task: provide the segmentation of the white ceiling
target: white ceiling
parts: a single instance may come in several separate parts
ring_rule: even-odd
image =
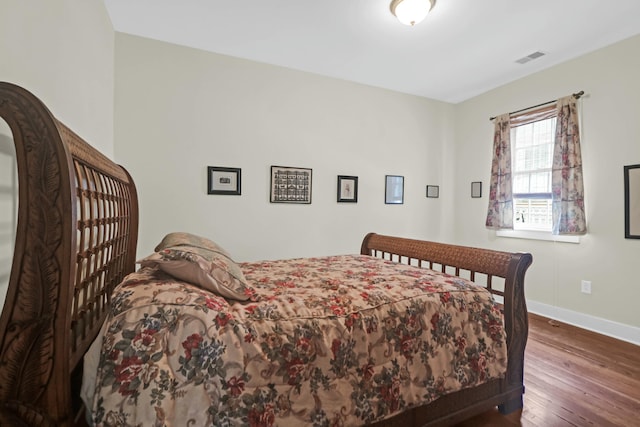
[[[365,84],[453,103],[465,100],[506,83],[640,33],[640,0],[439,0],[425,21],[413,27],[401,25],[389,11],[389,0],[104,0],[116,31]],[[545,56],[522,65],[514,61],[537,51],[545,52]]]

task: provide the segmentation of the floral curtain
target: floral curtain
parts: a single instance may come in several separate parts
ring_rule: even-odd
[[[510,129],[510,114],[504,114],[497,117],[494,122],[495,124],[492,166],[489,193],[489,203],[486,223],[486,227],[490,229],[513,229],[513,206],[511,164]]]
[[[578,117],[575,96],[568,96],[557,100],[557,118],[552,171],[552,235],[581,235],[586,234],[586,219],[584,207],[584,193]]]

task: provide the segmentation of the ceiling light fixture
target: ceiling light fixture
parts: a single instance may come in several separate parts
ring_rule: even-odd
[[[390,6],[391,13],[402,23],[409,26],[413,26],[423,20],[434,6],[437,0],[392,0]]]

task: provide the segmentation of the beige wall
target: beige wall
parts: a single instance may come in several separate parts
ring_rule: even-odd
[[[466,194],[471,181],[480,180],[488,187],[491,160],[492,126],[489,117],[550,100],[583,90],[586,94],[581,101],[583,171],[585,178],[585,199],[589,232],[578,244],[557,243],[497,237],[483,227],[487,204],[486,190],[482,199],[460,198],[452,214],[457,224],[455,238],[458,242],[509,250],[533,252],[534,263],[528,275],[527,296],[533,307],[566,317],[581,318],[580,313],[595,317],[587,320],[594,329],[603,325],[602,318],[611,321],[607,326],[615,328],[615,322],[640,327],[640,316],[637,308],[640,297],[640,280],[635,268],[640,258],[640,241],[624,239],[623,166],[640,162],[640,35],[630,39],[506,85],[455,106],[456,132],[456,188],[459,193]],[[582,279],[592,281],[592,295],[580,293],[580,283]],[[634,332],[636,341],[640,343],[640,328]]]
[[[103,2],[99,0],[2,0],[0,7],[0,79],[23,87],[39,97],[56,117],[107,155],[113,156],[114,32]],[[15,160],[10,131],[6,123],[0,118],[0,146],[2,169],[0,176],[0,187],[7,189],[0,194],[2,211],[0,215],[0,307],[3,306],[11,265],[15,238],[17,195],[12,170]]]
[[[138,185],[141,203],[140,256],[149,253],[165,232],[183,230],[206,235],[217,241],[239,260],[250,260],[358,252],[362,238],[371,231],[435,239],[444,239],[440,205],[447,199],[426,199],[426,184],[442,184],[442,146],[453,144],[451,123],[452,105],[287,69],[205,52],[127,35],[116,34],[116,158],[129,168]],[[273,204],[269,202],[270,165],[313,168],[312,205]],[[206,195],[206,166],[242,167],[242,196]],[[405,175],[405,205],[384,205],[384,174]],[[359,176],[359,200],[357,204],[336,203],[337,178],[339,174]]]
[[[114,31],[102,0],[2,0],[0,9],[0,81],[6,81],[22,86],[43,100],[54,115],[81,136],[109,156],[113,156]]]
[[[509,84],[456,106],[304,73],[121,34],[116,34],[116,158],[129,167],[139,186],[141,206],[140,256],[149,252],[164,233],[178,229],[204,234],[218,241],[240,260],[247,260],[355,252],[365,232],[374,231],[508,250],[532,251],[535,260],[527,281],[527,296],[531,310],[640,343],[640,321],[635,308],[640,290],[632,265],[640,253],[637,241],[623,239],[622,165],[640,162],[638,84],[640,36]],[[500,238],[484,227],[491,156],[492,125],[488,117],[556,98],[580,90],[587,92],[582,101],[583,145],[589,234],[576,244]],[[269,204],[269,165],[313,167],[313,205]],[[206,196],[206,165],[242,167],[242,196]],[[360,199],[357,205],[335,203],[336,174],[360,176]],[[405,206],[384,206],[384,174],[400,174],[406,177]],[[470,181],[484,182],[483,198],[470,199]],[[440,185],[440,199],[425,199],[425,184]],[[593,294],[580,293],[580,280],[592,280]]]

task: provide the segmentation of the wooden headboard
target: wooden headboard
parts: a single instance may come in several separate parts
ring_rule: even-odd
[[[15,146],[19,180],[19,201],[17,229],[13,260],[6,299],[0,320],[0,425],[70,426],[81,412],[77,400],[83,356],[98,332],[104,320],[112,289],[129,273],[134,270],[138,222],[138,209],[135,185],[127,171],[101,154],[54,117],[40,100],[24,89],[6,82],[0,82],[0,117],[6,121],[12,132]],[[70,259],[69,253],[78,254]],[[74,376],[78,382],[69,381]],[[67,334],[54,333],[64,330]]]

